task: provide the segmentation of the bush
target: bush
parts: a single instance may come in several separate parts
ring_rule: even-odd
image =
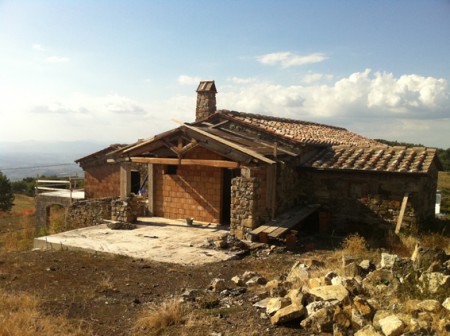
[[[185,310],[177,298],[163,302],[158,305],[152,305],[142,312],[141,317],[135,322],[135,332],[138,334],[145,334],[156,335],[168,327],[173,325],[177,325],[182,323],[185,316]]]
[[[11,184],[8,178],[1,172],[0,173],[0,211],[6,211],[6,212],[10,211],[14,204],[14,195],[12,191]]]
[[[368,252],[366,239],[358,234],[356,233],[357,234],[352,234],[346,237],[341,244],[341,247],[344,253],[357,256],[366,254]]]

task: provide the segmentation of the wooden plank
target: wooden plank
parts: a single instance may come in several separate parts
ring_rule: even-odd
[[[153,164],[148,164],[147,167],[148,174],[147,181],[148,187],[147,185],[148,203],[147,208],[148,210],[150,215],[153,216],[154,214],[154,171],[153,167],[154,168]]]
[[[239,162],[220,160],[212,160],[190,159],[166,158],[159,158],[137,157],[132,157],[131,162],[139,163],[154,164],[177,165],[196,165],[213,167],[224,168],[239,168],[240,166]]]
[[[299,223],[313,213],[320,207],[318,205],[313,207],[303,208],[299,213],[289,220],[281,225],[278,229],[269,233],[269,237],[274,238],[281,236],[284,233]]]
[[[244,147],[237,145],[234,143],[230,141],[221,138],[203,130],[197,127],[192,126],[185,124],[183,124],[183,126],[210,138],[227,146],[234,149],[242,152],[246,154],[250,155],[259,160],[263,162],[271,164],[275,163],[275,161],[269,159],[263,156],[256,152]]]
[[[397,235],[400,231],[401,226],[403,221],[404,214],[406,209],[406,207],[408,200],[408,193],[405,193],[402,203],[401,208],[397,222],[395,232]]]

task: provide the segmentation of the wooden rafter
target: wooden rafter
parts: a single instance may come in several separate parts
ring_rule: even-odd
[[[176,165],[196,165],[213,167],[224,168],[239,168],[240,164],[237,162],[222,160],[213,160],[191,159],[165,158],[160,158],[138,157],[131,157],[131,162],[140,163],[153,164]]]

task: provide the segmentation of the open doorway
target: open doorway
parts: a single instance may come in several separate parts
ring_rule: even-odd
[[[133,193],[136,195],[138,195],[140,190],[141,185],[141,181],[140,172],[136,170],[132,170],[131,173],[131,193]]]
[[[223,169],[223,177],[222,200],[222,207],[221,220],[221,224],[230,225],[231,209],[231,180],[240,174],[240,169]]]

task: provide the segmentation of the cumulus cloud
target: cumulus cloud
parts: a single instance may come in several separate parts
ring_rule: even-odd
[[[180,75],[177,80],[178,83],[182,85],[193,85],[197,84],[202,80],[198,77],[194,77],[186,75]]]
[[[431,133],[428,125],[442,124],[450,128],[450,88],[446,79],[422,76],[414,74],[407,74],[397,77],[387,72],[374,72],[367,69],[332,81],[329,80],[324,84],[322,75],[311,74],[310,83],[306,83],[303,78],[302,84],[294,85],[278,85],[271,82],[256,82],[246,86],[233,87],[222,90],[218,102],[219,108],[232,109],[245,112],[258,113],[290,118],[320,122],[333,125],[346,127],[352,130],[371,137],[382,137],[390,135],[398,135],[392,140],[399,139],[406,141],[409,135],[411,141],[421,141],[414,138],[413,129],[422,124],[421,134]],[[225,106],[220,106],[223,100]],[[423,129],[425,122],[427,130]]]
[[[33,113],[44,114],[84,114],[88,112],[87,108],[81,107],[76,107],[67,105],[60,102],[55,102],[45,105],[39,105],[32,108],[31,110]]]
[[[283,68],[287,68],[297,66],[322,62],[328,58],[325,54],[321,53],[315,53],[307,55],[300,55],[290,52],[278,52],[276,53],[271,53],[267,54],[257,57],[257,59],[260,63],[268,65],[279,65]]]
[[[51,57],[47,57],[46,61],[49,63],[67,63],[71,60],[70,59],[66,57],[54,56],[49,56]]]

